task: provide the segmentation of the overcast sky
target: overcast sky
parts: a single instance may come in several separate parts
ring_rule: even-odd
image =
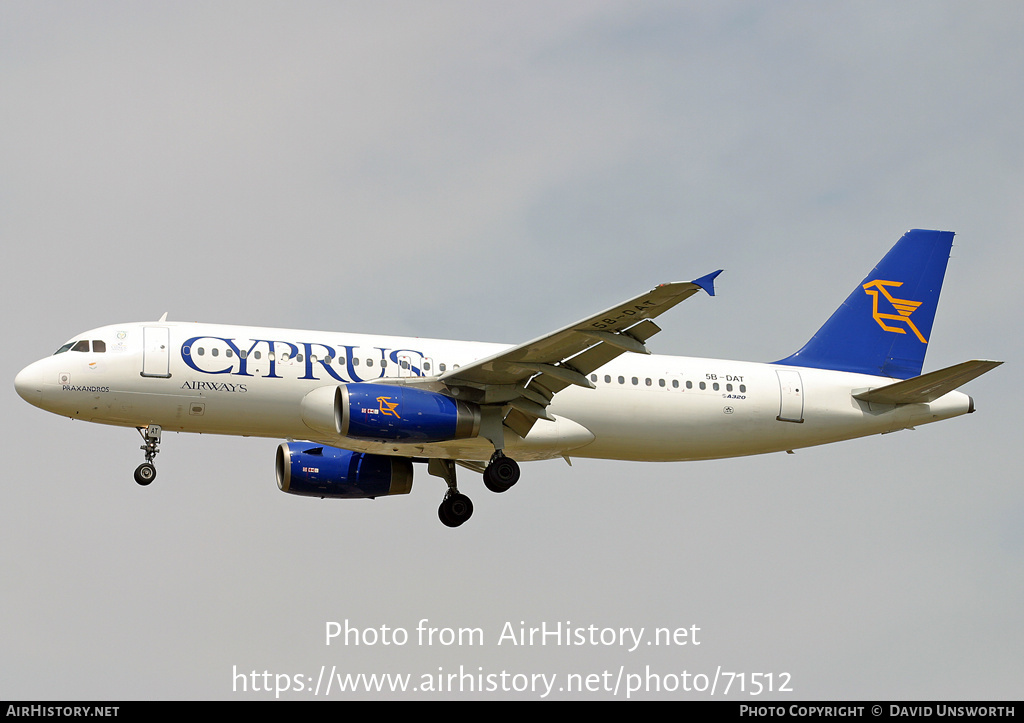
[[[0,507],[0,699],[264,699],[275,694],[244,689],[233,673],[318,676],[320,670],[437,676],[464,671],[480,675],[656,674],[680,683],[689,675],[770,673],[793,689],[775,699],[1020,699],[1024,674],[1024,512],[1019,423],[1024,202],[1024,7],[1018,2],[337,2],[5,2],[0,5],[0,241],[3,245],[5,482]],[[477,475],[461,471],[460,486],[476,503],[473,520],[452,531],[436,519],[444,484],[419,469],[412,495],[369,501],[297,499],[277,490],[272,469],[277,441],[165,434],[155,484],[138,488],[131,473],[142,457],[136,430],[75,423],[28,406],[13,391],[16,371],[88,328],[158,318],[514,342],[539,336],[654,286],[724,268],[716,297],[699,296],[660,318],[654,352],[771,362],[797,350],[902,234],[915,227],[957,231],[926,371],[976,357],[1008,363],[967,386],[979,413],[910,431],[786,454],[698,463],[549,462],[524,465],[522,481],[504,496],[488,493]],[[505,625],[696,629],[698,645],[513,645],[499,638]],[[347,621],[358,629],[406,629],[406,645],[325,645],[326,624]],[[423,618],[433,627],[483,630],[483,645],[420,645],[415,630]],[[417,692],[419,698],[539,699],[534,689],[476,694]],[[603,689],[548,698],[611,699]],[[679,689],[635,697],[707,697]]]

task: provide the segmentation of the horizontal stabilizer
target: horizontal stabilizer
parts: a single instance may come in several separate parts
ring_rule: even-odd
[[[1003,363],[1002,361],[972,360],[885,386],[864,391],[853,395],[856,399],[868,402],[890,404],[928,403],[933,401]]]

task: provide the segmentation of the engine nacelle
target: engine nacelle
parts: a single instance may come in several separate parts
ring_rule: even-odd
[[[406,494],[411,491],[413,475],[411,460],[404,458],[362,453],[311,444],[282,443],[278,448],[276,462],[276,474],[279,488],[286,493],[309,496],[339,498],[370,498],[389,495]]]
[[[480,428],[481,414],[478,406],[431,391],[397,385],[386,385],[362,383],[340,386],[340,434],[351,438],[411,442],[435,442],[478,436]]]

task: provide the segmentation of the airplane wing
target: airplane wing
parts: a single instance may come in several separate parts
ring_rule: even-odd
[[[571,385],[594,388],[587,375],[625,352],[650,353],[643,343],[661,329],[651,320],[703,289],[713,297],[715,278],[720,274],[720,270],[693,281],[663,284],[648,292],[558,330],[488,357],[446,372],[436,379],[450,389],[458,398],[483,404],[509,404],[511,408],[503,423],[524,438],[538,418],[551,420],[546,408],[555,394]]]

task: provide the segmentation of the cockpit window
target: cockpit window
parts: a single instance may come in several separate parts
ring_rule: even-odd
[[[88,339],[69,342],[58,349],[54,354],[55,355],[69,351],[82,352],[90,352],[90,342]],[[106,348],[105,342],[100,340],[91,340],[91,350],[96,353],[106,353]]]

